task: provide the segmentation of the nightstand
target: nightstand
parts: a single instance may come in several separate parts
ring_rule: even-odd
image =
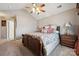
[[[75,35],[63,35],[65,34],[61,35],[60,44],[68,47],[74,48],[75,47],[75,43],[77,39],[77,36]]]

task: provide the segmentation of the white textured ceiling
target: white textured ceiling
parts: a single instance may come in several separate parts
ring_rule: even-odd
[[[43,12],[38,15],[34,13],[31,14],[33,17],[37,19],[37,20],[42,19],[49,16],[58,14],[59,13],[63,12],[67,10],[72,9],[76,7],[76,4],[72,3],[45,3],[45,7],[44,8],[46,12],[43,13]],[[23,9],[26,7],[24,6],[31,7],[32,7],[32,4],[30,3],[0,3],[0,10],[16,10]],[[62,7],[61,8],[57,8],[58,5],[62,5]],[[24,9],[26,10],[29,12],[29,10],[28,9]]]
[[[0,3],[0,10],[18,10],[23,8],[28,4],[22,3]]]

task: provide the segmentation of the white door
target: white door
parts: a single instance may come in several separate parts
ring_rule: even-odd
[[[14,21],[12,20],[8,20],[7,23],[8,27],[7,25],[7,39],[12,40],[14,40]]]

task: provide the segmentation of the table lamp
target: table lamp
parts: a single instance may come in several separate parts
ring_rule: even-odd
[[[66,33],[64,34],[69,35],[69,31],[68,33],[69,28],[73,25],[69,22],[67,22],[66,24],[65,22],[65,27]]]

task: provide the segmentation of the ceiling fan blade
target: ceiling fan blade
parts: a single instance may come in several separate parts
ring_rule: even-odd
[[[36,7],[38,5],[36,3],[32,3],[33,7]]]
[[[41,10],[39,11],[45,12],[45,10]]]
[[[46,5],[44,4],[43,4],[39,7],[44,7]]]

